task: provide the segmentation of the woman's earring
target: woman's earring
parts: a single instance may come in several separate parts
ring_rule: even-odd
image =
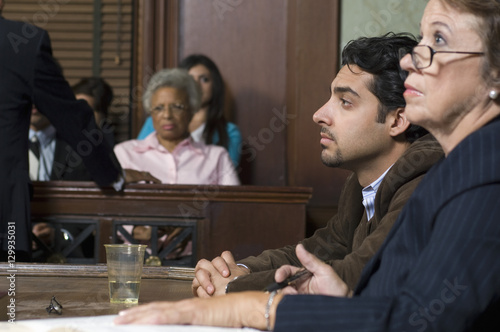
[[[495,90],[491,90],[489,93],[489,95],[490,99],[494,100],[499,96],[499,92]]]

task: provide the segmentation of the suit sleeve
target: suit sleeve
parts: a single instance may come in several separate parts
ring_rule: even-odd
[[[111,148],[106,141],[101,130],[97,127],[92,110],[84,100],[77,101],[68,83],[64,78],[60,68],[52,56],[50,40],[46,31],[40,29],[42,34],[36,59],[34,79],[34,90],[33,101],[41,113],[47,116],[61,138],[68,143],[81,158],[87,169],[96,183],[101,186],[110,185],[118,179],[121,169]]]
[[[500,186],[496,184],[470,190],[456,197],[442,208],[435,220],[429,241],[424,247],[415,263],[405,276],[400,287],[394,288],[384,284],[384,275],[396,273],[398,267],[392,264],[391,255],[397,255],[393,247],[415,235],[408,232],[396,233],[392,239],[391,247],[387,246],[384,266],[371,276],[368,286],[358,295],[350,299],[321,296],[286,296],[278,306],[275,331],[432,331],[484,331],[478,326],[489,326],[489,331],[498,328],[498,310],[500,306],[500,265],[497,260],[500,255],[500,224],[497,219],[500,214]],[[371,294],[386,294],[384,297]]]

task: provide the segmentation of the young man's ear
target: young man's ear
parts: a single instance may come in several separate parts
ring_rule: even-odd
[[[399,108],[389,114],[389,124],[391,125],[390,130],[390,134],[393,138],[402,134],[409,128],[410,124],[410,123],[406,117],[405,110],[405,108]]]

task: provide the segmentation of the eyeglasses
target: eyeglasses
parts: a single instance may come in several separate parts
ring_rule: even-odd
[[[155,107],[151,110],[152,115],[156,115],[155,116],[159,115],[168,110],[172,112],[172,113],[176,115],[180,114],[185,111],[186,107],[185,105],[177,103],[171,103],[173,104],[168,104],[166,108],[165,105],[159,105]]]
[[[434,55],[438,53],[462,54],[480,55],[484,55],[484,52],[472,52],[450,51],[437,51],[426,45],[418,45],[413,48],[410,54],[411,54],[412,62],[416,69],[424,69],[430,67],[432,63]]]

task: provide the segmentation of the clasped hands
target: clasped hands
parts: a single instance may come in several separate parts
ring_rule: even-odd
[[[227,251],[211,262],[203,260],[198,263],[196,269],[196,276],[192,285],[193,292],[198,298],[184,300],[177,302],[155,302],[122,311],[115,320],[115,324],[188,324],[233,327],[251,327],[264,330],[266,326],[266,321],[264,317],[264,309],[270,294],[255,291],[229,294],[225,296],[212,296],[225,293],[225,286],[236,276],[251,273],[245,268],[237,265],[231,253]],[[317,294],[342,297],[351,296],[351,291],[330,266],[326,264],[305,250],[303,246],[299,244],[296,248],[297,256],[305,268],[312,272],[312,276],[298,281],[292,285],[284,288],[275,298],[270,312],[271,326],[274,326],[277,306],[285,294]],[[281,282],[302,268],[286,265],[276,271],[275,278],[277,282]]]
[[[308,278],[302,278],[282,290],[283,294],[318,294],[334,296],[349,296],[351,293],[348,287],[331,267],[306,250],[301,243],[296,246],[296,253],[298,258],[304,267],[314,274]],[[224,251],[221,256],[217,257],[211,261],[205,260],[200,260],[195,269],[195,277],[192,284],[193,295],[203,298],[220,295],[224,294],[227,284],[239,276],[251,273],[247,268],[237,265],[232,254],[228,251]],[[281,282],[298,271],[303,268],[289,265],[284,265],[277,270],[275,274],[275,281]]]

